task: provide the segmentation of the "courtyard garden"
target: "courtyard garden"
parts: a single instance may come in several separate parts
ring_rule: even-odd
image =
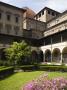
[[[5,51],[5,60],[0,60],[0,90],[67,90],[67,66],[63,65],[65,64],[58,65],[54,65],[53,63],[49,65],[47,63],[43,64],[37,61],[40,61],[38,60],[32,60],[30,59],[31,55],[31,49],[29,45],[27,45],[24,41],[20,43],[14,42],[13,45],[10,45],[12,46],[6,49],[5,49],[4,53]]]
[[[40,76],[40,75],[45,74],[45,75],[48,74],[48,78],[50,79],[58,77],[63,77],[67,78],[67,72],[61,73],[63,72],[52,72],[38,71],[34,71],[30,72],[23,72],[15,73],[12,75],[0,81],[0,90],[21,90],[22,87],[27,83],[34,79],[34,80]]]

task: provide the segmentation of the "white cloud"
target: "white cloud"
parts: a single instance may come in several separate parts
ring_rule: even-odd
[[[0,0],[0,1],[8,3],[12,0]]]
[[[67,9],[67,0],[47,0],[47,2],[46,6],[50,7],[51,8],[59,11],[63,11],[63,10]]]
[[[31,1],[39,3],[37,2],[41,3],[39,2],[44,2],[48,0],[29,0]]]
[[[67,9],[67,0],[0,0],[1,1],[14,5],[19,7],[23,7],[26,6],[32,9],[37,12],[39,11],[46,6],[53,9],[58,11],[62,11]]]

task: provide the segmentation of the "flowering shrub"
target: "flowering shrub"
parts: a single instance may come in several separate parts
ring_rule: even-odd
[[[56,78],[51,80],[48,79],[48,75],[44,75],[46,74],[43,75],[38,78],[39,79],[33,80],[22,88],[22,90],[67,90],[67,80],[61,77],[60,78]]]

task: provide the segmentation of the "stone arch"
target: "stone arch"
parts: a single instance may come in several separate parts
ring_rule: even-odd
[[[39,62],[43,62],[43,51],[41,49],[38,53],[38,58]]]
[[[33,50],[31,54],[32,63],[33,62],[38,62],[38,54],[36,50]]]
[[[63,63],[67,63],[67,47],[65,47],[64,49],[63,47],[62,54],[62,59]]]
[[[6,59],[6,55],[4,49],[6,48],[1,48],[0,51],[0,58],[1,60],[5,60]]]
[[[45,52],[45,61],[47,62],[51,62],[51,52],[48,48]]]
[[[52,61],[55,62],[59,63],[61,59],[61,54],[60,49],[56,48],[55,48],[52,53]]]

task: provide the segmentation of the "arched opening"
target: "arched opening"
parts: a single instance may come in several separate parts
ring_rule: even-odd
[[[39,62],[43,62],[43,51],[41,49],[38,54],[38,58]]]
[[[59,63],[61,59],[61,54],[59,49],[57,48],[56,47],[53,51],[52,56],[52,61],[55,62]]]
[[[6,58],[5,52],[4,49],[6,48],[2,48],[1,50],[0,48],[0,58],[1,60],[5,60]]]
[[[65,47],[62,52],[62,59],[63,63],[67,63],[67,47]]]
[[[31,55],[32,63],[37,62],[38,62],[38,55],[37,51],[33,50]]]
[[[45,53],[45,62],[51,62],[51,51],[50,50],[46,50]]]

